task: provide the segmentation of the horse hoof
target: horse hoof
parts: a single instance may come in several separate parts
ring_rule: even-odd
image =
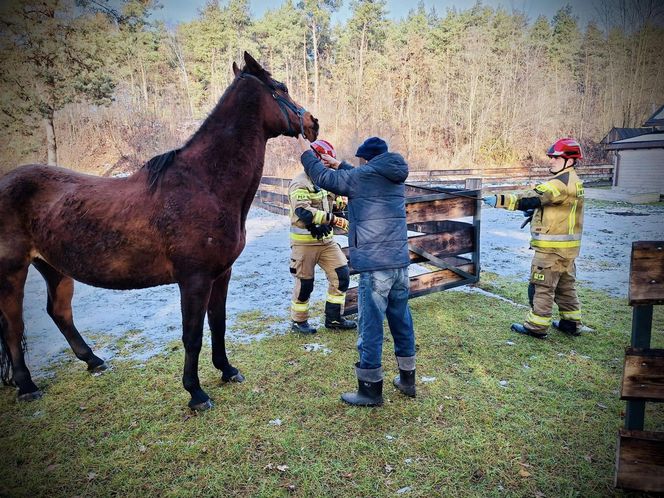
[[[245,381],[245,377],[239,372],[238,373],[229,377],[222,375],[222,381],[226,383],[241,383]]]
[[[101,363],[101,364],[91,368],[89,366],[88,371],[92,374],[96,374],[101,373],[109,369],[109,365],[105,362]]]
[[[38,390],[30,393],[20,394],[17,397],[18,401],[25,402],[33,401],[41,398],[43,395],[42,391]]]
[[[210,409],[213,408],[213,404],[210,398],[204,402],[196,404],[192,404],[192,402],[189,403],[189,406],[192,410],[197,411],[205,411]]]

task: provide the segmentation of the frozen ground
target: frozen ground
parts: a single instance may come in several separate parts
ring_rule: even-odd
[[[75,321],[79,329],[100,356],[111,360],[118,352],[113,339],[127,338],[138,347],[132,357],[141,359],[159,352],[165,344],[180,337],[181,318],[178,287],[174,285],[131,291],[116,291],[95,288],[77,283],[73,304]],[[281,318],[284,323],[264,332],[268,334],[284,332],[288,329],[288,313],[292,283],[289,269],[288,218],[252,207],[247,222],[247,246],[234,266],[227,303],[229,337],[231,341],[244,341],[256,339],[256,335],[246,336],[232,326],[239,313],[254,311]],[[586,209],[583,248],[577,263],[578,278],[587,285],[619,295],[626,295],[631,242],[637,240],[664,240],[664,208],[660,206],[634,206],[611,203],[591,204]],[[482,213],[482,269],[525,280],[528,274],[532,252],[528,248],[529,233],[527,228],[518,229],[524,218],[519,214],[497,209],[484,209]],[[45,285],[37,271],[30,269],[24,301],[26,332],[29,343],[28,365],[38,372],[54,360],[62,358],[68,346],[45,311],[46,297]],[[312,301],[323,301],[326,290],[323,274],[318,272]],[[313,324],[320,324],[320,317],[314,317]],[[136,332],[127,336],[128,331]]]

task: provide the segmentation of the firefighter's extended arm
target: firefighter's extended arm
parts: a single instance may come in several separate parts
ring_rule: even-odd
[[[567,196],[566,191],[566,187],[561,181],[554,178],[551,180],[538,185],[534,189],[521,194],[498,194],[496,197],[496,207],[511,210],[517,210],[526,211],[540,208],[550,204],[559,204],[563,203]]]

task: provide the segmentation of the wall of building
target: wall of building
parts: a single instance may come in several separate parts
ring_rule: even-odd
[[[651,192],[658,192],[664,195],[664,148],[655,148],[651,149],[625,149],[616,151],[616,156],[614,159],[614,186],[622,188],[636,189]]]

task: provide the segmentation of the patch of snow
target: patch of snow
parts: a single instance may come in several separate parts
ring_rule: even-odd
[[[330,354],[332,351],[324,345],[315,343],[312,343],[308,344],[304,344],[303,347],[305,351],[310,352],[317,352],[319,351],[324,355]]]
[[[524,308],[528,308],[530,307],[523,304],[516,303],[512,300],[499,295],[474,286],[459,286],[448,290],[450,291],[480,294],[486,296],[506,302],[516,307]]]

